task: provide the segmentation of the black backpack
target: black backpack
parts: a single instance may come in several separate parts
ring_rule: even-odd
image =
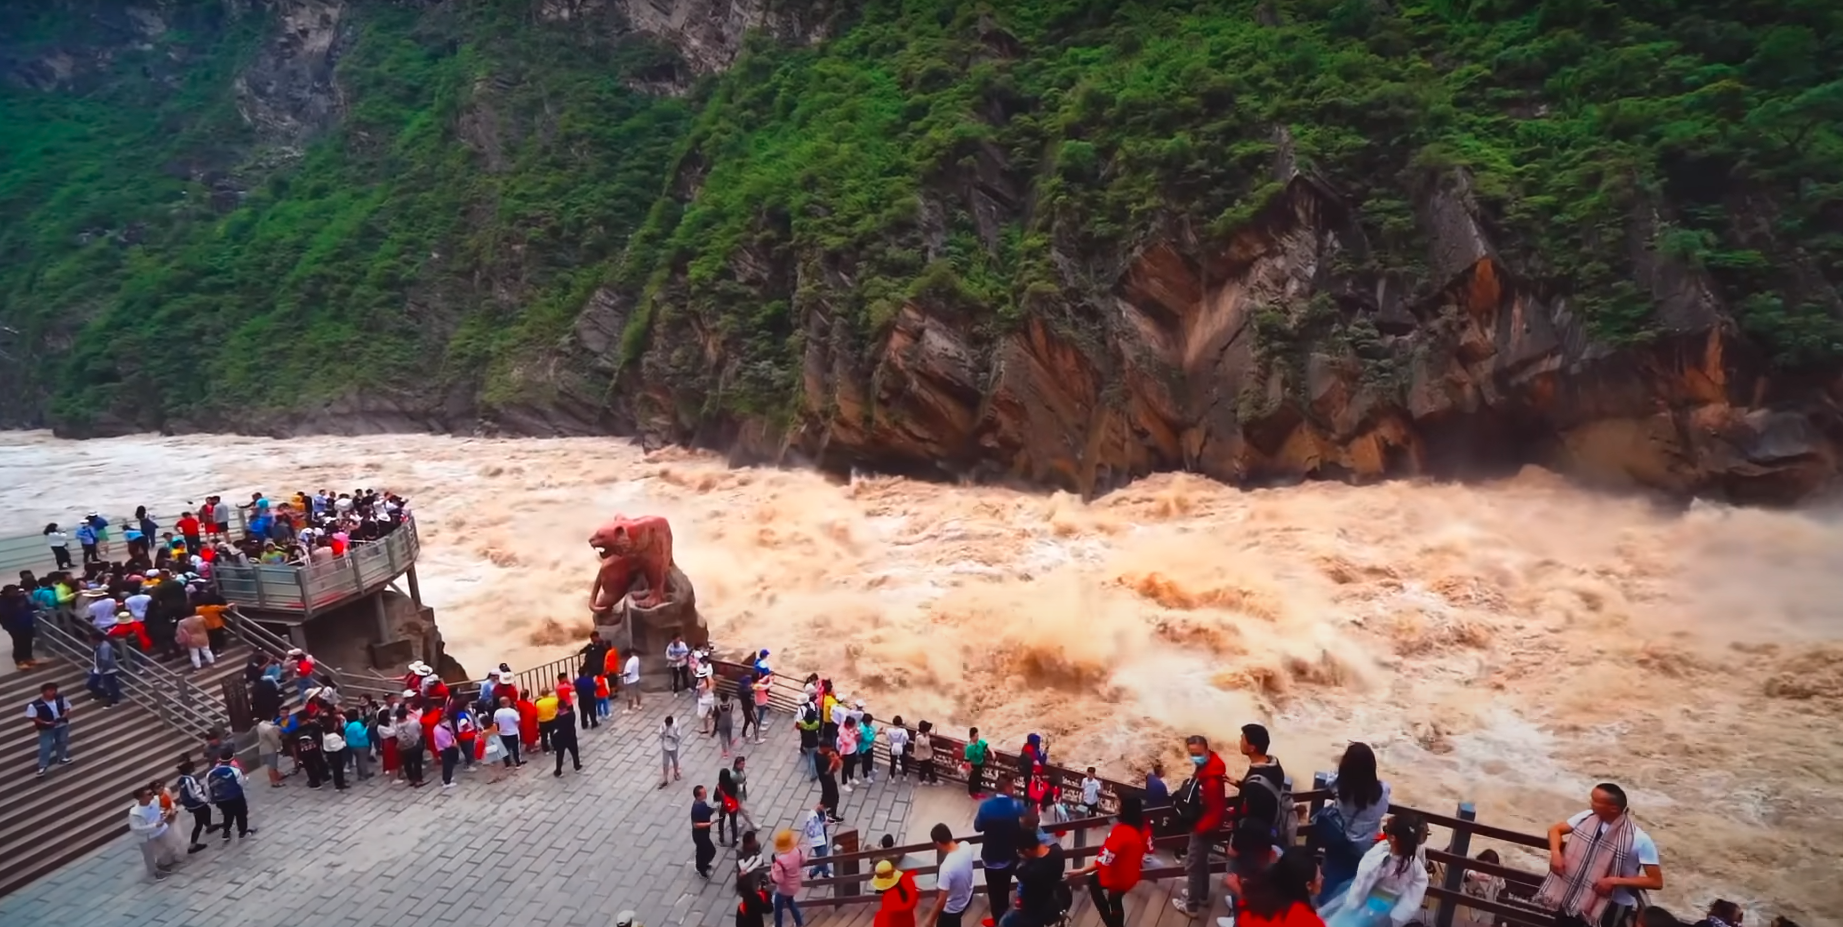
[[[1203,817],[1205,811],[1198,778],[1193,776],[1185,781],[1172,797],[1172,805],[1175,818],[1185,829],[1192,829]]]
[[[209,803],[204,790],[193,775],[183,775],[178,779],[179,795],[182,806],[189,810],[200,808]]]

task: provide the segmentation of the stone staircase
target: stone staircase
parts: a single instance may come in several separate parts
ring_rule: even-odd
[[[0,869],[0,896],[11,892],[124,834],[133,788],[153,782],[171,783],[176,762],[184,754],[201,763],[204,731],[223,711],[218,686],[228,680],[237,686],[250,649],[235,641],[214,665],[196,674],[185,660],[135,668],[124,686],[126,698],[113,709],[91,699],[83,684],[89,663],[70,650],[75,638],[49,643],[41,636],[40,656],[58,658],[38,669],[0,677],[0,707],[12,721],[0,727],[0,781],[5,781],[12,810],[0,838],[0,858],[10,861]],[[36,777],[36,732],[22,714],[44,683],[56,683],[72,705],[71,765],[55,767],[42,778]],[[185,691],[178,678],[209,695],[210,699],[192,697],[196,705],[167,704],[159,708],[150,693]]]

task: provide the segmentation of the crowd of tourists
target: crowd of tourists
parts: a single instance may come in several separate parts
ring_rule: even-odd
[[[1140,794],[1120,797],[1105,842],[1089,863],[1071,869],[1062,824],[1099,815],[1105,786],[1091,766],[1072,789],[1061,788],[1044,738],[1031,733],[1007,766],[975,727],[961,744],[945,740],[927,720],[883,719],[815,673],[804,678],[793,720],[802,771],[818,792],[809,810],[763,843],[749,805],[749,768],[740,748],[764,742],[775,678],[767,650],[756,651],[741,678],[724,680],[707,652],[675,637],[663,652],[673,698],[690,700],[686,722],[670,714],[656,727],[662,790],[684,779],[679,759],[686,737],[712,737],[726,763],[690,796],[692,864],[702,877],[714,878],[719,845],[734,848],[738,927],[805,922],[797,898],[808,879],[829,879],[842,794],[912,777],[923,787],[962,777],[976,809],[977,849],[943,822],[930,831],[940,862],[930,904],[897,858],[877,859],[869,883],[879,895],[878,927],[961,927],[982,874],[990,913],[982,927],[1052,927],[1067,920],[1077,886],[1086,890],[1104,927],[1125,927],[1125,902],[1163,837],[1183,863],[1186,884],[1171,902],[1187,918],[1213,918],[1219,927],[1397,927],[1428,921],[1428,889],[1443,870],[1427,856],[1428,825],[1410,813],[1391,813],[1391,790],[1367,744],[1350,744],[1329,783],[1333,799],[1303,818],[1265,726],[1244,725],[1235,748],[1247,764],[1238,777],[1206,737],[1190,736],[1184,746],[1191,773],[1174,789],[1155,763]],[[408,666],[400,694],[349,698],[321,675],[309,653],[253,654],[245,674],[257,723],[257,756],[271,788],[301,776],[307,788],[343,791],[368,780],[451,789],[475,769],[494,782],[548,753],[554,777],[582,769],[578,737],[620,714],[642,709],[641,660],[592,636],[575,671],[526,691],[505,663],[474,684],[452,686],[424,662]],[[79,574],[56,524],[45,531],[61,569],[0,590],[0,611],[21,668],[33,666],[31,622],[56,615],[88,621],[96,650],[88,687],[106,708],[120,699],[121,646],[209,666],[224,643],[223,601],[210,581],[213,566],[227,561],[314,562],[383,536],[408,519],[408,502],[386,492],[320,493],[273,503],[258,492],[247,505],[243,537],[229,537],[229,509],[214,496],[162,534],[142,508],[125,528],[126,560],[112,561],[106,523],[78,526],[83,565]],[[1459,883],[1478,902],[1552,913],[1557,927],[1669,927],[1682,922],[1646,900],[1665,883],[1657,844],[1632,818],[1628,795],[1614,782],[1593,787],[1586,808],[1548,829],[1548,873],[1535,891],[1520,895],[1494,851],[1480,853]],[[150,876],[159,879],[212,833],[250,835],[244,773],[225,744],[208,742],[201,767],[181,759],[175,780],[138,789],[128,813]],[[38,775],[68,761],[69,702],[50,684],[25,712],[39,732]],[[1698,924],[1739,927],[1739,907],[1718,900]],[[1455,923],[1477,927],[1502,923],[1485,907],[1460,907]],[[1212,876],[1210,862],[1221,845],[1227,875]],[[180,840],[179,811],[191,814],[190,840]]]
[[[1333,797],[1313,814],[1305,815],[1264,725],[1245,724],[1235,747],[1247,764],[1238,777],[1204,736],[1190,736],[1184,746],[1191,773],[1174,791],[1154,763],[1140,794],[1121,796],[1103,845],[1087,864],[1073,868],[1061,842],[1067,822],[1098,816],[1104,787],[1092,767],[1066,791],[1058,785],[1044,738],[1031,733],[1016,752],[1016,768],[1003,765],[975,727],[951,755],[925,720],[910,728],[899,715],[880,725],[860,700],[841,697],[817,675],[807,677],[794,722],[807,775],[819,786],[819,799],[798,832],[781,830],[764,854],[751,828],[740,836],[736,881],[738,927],[760,927],[768,914],[781,927],[783,912],[797,913],[801,874],[821,876],[841,791],[875,782],[881,765],[869,745],[881,745],[889,779],[913,774],[925,785],[953,766],[978,804],[972,828],[980,837],[976,858],[990,908],[982,927],[1050,927],[1067,921],[1077,887],[1085,889],[1105,927],[1126,927],[1124,899],[1154,860],[1157,837],[1181,836],[1185,887],[1171,902],[1187,918],[1213,917],[1219,927],[1398,927],[1434,921],[1429,886],[1444,879],[1444,866],[1428,859],[1429,825],[1411,812],[1391,813],[1391,790],[1369,745],[1350,743],[1328,783]],[[1558,927],[1671,927],[1684,922],[1647,899],[1665,885],[1657,843],[1633,819],[1626,791],[1610,781],[1591,788],[1586,808],[1549,828],[1547,876],[1533,891],[1512,886],[1496,851],[1480,852],[1458,880],[1462,892],[1480,905],[1457,907],[1455,924],[1485,927],[1506,923],[1485,906],[1499,904],[1551,915]],[[931,904],[895,858],[877,859],[869,885],[879,894],[876,927],[959,927],[974,898],[975,850],[943,822],[930,835],[939,860]],[[707,874],[714,852],[707,832],[742,806],[720,774],[714,798],[698,787],[690,815],[699,872]],[[1697,925],[1739,927],[1739,906],[1717,899]],[[769,677],[759,669],[738,682],[734,700],[746,704]],[[1211,874],[1211,856],[1221,845],[1228,871],[1219,879]],[[732,702],[717,685],[719,706]]]

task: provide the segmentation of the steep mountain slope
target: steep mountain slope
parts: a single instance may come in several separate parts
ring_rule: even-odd
[[[1160,2],[893,0],[814,5],[755,0],[502,0],[472,4],[293,0],[120,4],[47,0],[5,13],[8,136],[0,185],[0,315],[11,328],[4,417],[87,434],[150,427],[297,431],[393,428],[625,433],[732,447],[739,456],[1028,479],[1091,490],[1152,469],[1184,467],[1235,480],[1445,473],[1538,460],[1590,475],[1765,502],[1799,498],[1829,484],[1843,455],[1837,360],[1843,358],[1842,11],[1828,3],[1547,0]]]

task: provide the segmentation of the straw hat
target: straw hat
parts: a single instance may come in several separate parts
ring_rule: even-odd
[[[433,671],[429,665],[422,661],[418,660],[408,664],[408,671],[418,676],[425,676],[432,675]]]
[[[116,615],[114,623],[119,626],[131,625],[136,623],[137,621],[129,611],[122,611]]]
[[[796,846],[796,836],[790,829],[784,829],[777,832],[774,837],[774,848],[777,853],[784,853],[791,852]]]
[[[614,927],[635,927],[637,918],[636,912],[629,910],[625,910],[617,914],[614,920]]]
[[[871,883],[871,887],[874,891],[883,892],[895,886],[900,879],[902,873],[888,860],[882,860],[877,863]]]

